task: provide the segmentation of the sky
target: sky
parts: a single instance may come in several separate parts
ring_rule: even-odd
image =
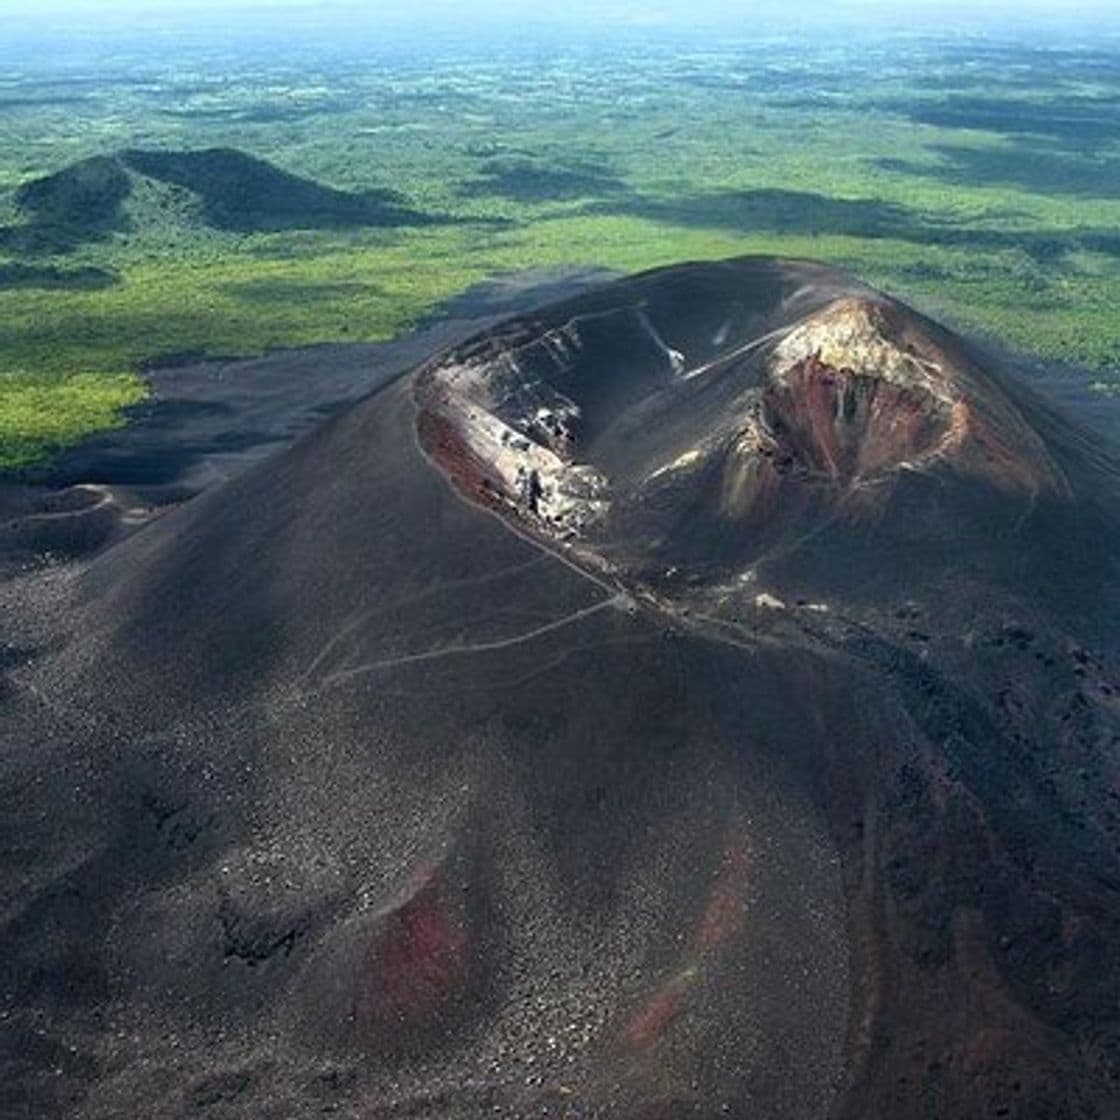
[[[762,35],[858,30],[927,31],[1012,37],[1023,31],[1057,32],[1081,45],[1103,37],[1120,41],[1120,0],[852,0],[0,0],[3,28],[17,54],[22,35],[94,46],[98,40],[126,36],[233,41],[246,39],[327,41],[366,40],[399,34],[412,39],[419,34],[431,40],[493,34],[511,39],[544,31],[593,39],[602,31],[721,32],[743,38]]]
[[[1073,24],[1089,31],[1096,25],[1120,25],[1120,0],[921,0],[561,0],[375,0],[199,0],[0,0],[5,19],[27,26],[95,27],[195,25],[219,28],[224,21],[262,15],[322,22],[349,19],[371,26],[422,28],[426,25],[523,25],[668,27],[704,25],[742,26],[789,21],[905,26],[917,22],[934,22],[953,27],[1048,22]]]

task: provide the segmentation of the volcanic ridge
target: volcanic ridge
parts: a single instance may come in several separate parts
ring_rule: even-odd
[[[883,519],[904,474],[940,475],[1006,495],[1006,504],[1068,493],[1066,477],[1013,395],[943,330],[886,297],[853,284],[839,291],[812,268],[788,263],[789,281],[749,307],[717,300],[665,315],[663,288],[676,286],[661,273],[633,283],[630,299],[604,309],[596,299],[558,309],[547,321],[510,324],[430,363],[415,384],[422,446],[462,494],[502,515],[519,530],[652,603],[667,606],[673,588],[753,579],[770,554],[827,524]]]
[[[746,258],[660,270],[608,284],[494,325],[345,407],[285,450],[128,529],[81,563],[28,567],[1,585],[1,820],[0,1100],[8,1113],[48,1117],[213,1116],[748,1118],[775,1120],[926,1120],[930,1117],[1107,1120],[1120,1112],[1120,579],[1120,474],[1114,449],[1031,392],[1016,366],[838,271],[807,262]]]

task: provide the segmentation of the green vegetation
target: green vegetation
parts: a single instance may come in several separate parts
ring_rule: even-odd
[[[56,449],[85,435],[122,423],[122,410],[144,398],[143,384],[135,376],[127,374],[78,374],[49,381],[39,374],[6,372],[0,375],[0,468],[20,467],[36,461]]]
[[[628,271],[683,259],[760,252],[831,260],[960,327],[989,333],[1034,354],[1085,367],[1087,378],[1105,388],[1120,385],[1120,119],[1120,52],[904,40],[857,43],[682,46],[653,42],[562,53],[529,47],[376,55],[248,52],[231,74],[227,54],[192,47],[158,64],[115,56],[112,71],[83,73],[49,65],[0,89],[0,465],[17,465],[116,419],[143,389],[135,373],[172,354],[243,354],[332,339],[377,340],[404,331],[463,288],[498,271],[543,265],[599,265]]]
[[[353,195],[280,170],[265,161],[231,149],[209,149],[197,151],[126,151],[118,158],[122,166],[154,181],[172,185],[193,193],[200,203],[202,220],[215,228],[238,232],[424,224],[425,216],[399,205],[401,197],[394,191],[373,190]]]
[[[48,176],[32,180],[20,187],[16,194],[18,204],[28,217],[26,226],[9,228],[5,233],[11,247],[28,253],[58,251],[65,252],[83,241],[103,237],[122,226],[122,205],[132,190],[128,175],[117,160],[97,155]]]

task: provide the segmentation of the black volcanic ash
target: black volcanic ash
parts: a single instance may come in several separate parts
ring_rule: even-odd
[[[508,322],[368,395],[283,453],[194,498],[79,566],[2,583],[0,849],[0,1100],[11,1115],[78,1118],[167,1117],[685,1118],[1110,1120],[1120,1113],[1120,520],[1115,453],[1031,396],[1015,373],[883,295],[819,265],[751,259],[650,273]]]

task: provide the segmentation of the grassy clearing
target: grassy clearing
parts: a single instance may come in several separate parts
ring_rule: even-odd
[[[123,410],[143,399],[146,391],[142,380],[134,374],[80,373],[49,381],[35,373],[6,372],[0,375],[0,469],[12,469],[29,465],[83,436],[118,426],[124,422]]]

